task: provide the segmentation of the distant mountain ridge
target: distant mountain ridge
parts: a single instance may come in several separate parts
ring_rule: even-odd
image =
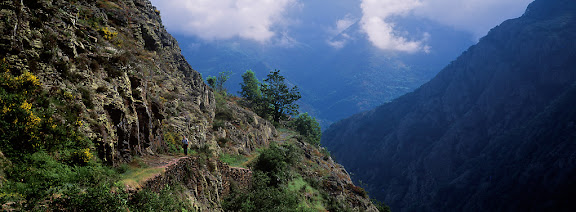
[[[576,41],[576,2],[565,0],[542,1],[535,0],[522,17],[506,21],[497,27],[440,72],[436,77],[413,92],[370,111],[355,115],[332,125],[324,134],[322,142],[343,165],[354,174],[354,178],[368,185],[368,191],[375,197],[388,203],[394,211],[516,211],[523,210],[546,211],[564,211],[576,208],[572,203],[576,198],[576,184],[572,179],[576,174],[576,110]]]
[[[371,109],[383,103],[413,90],[434,76],[442,67],[466,48],[474,43],[470,34],[427,20],[403,18],[406,28],[414,28],[414,34],[421,35],[420,31],[429,32],[431,37],[425,42],[432,47],[430,53],[421,52],[412,54],[381,50],[373,46],[362,31],[359,23],[353,24],[339,35],[329,36],[326,28],[335,24],[333,23],[342,11],[326,11],[326,14],[317,14],[328,1],[310,3],[303,9],[302,16],[312,16],[308,20],[317,21],[311,25],[304,24],[289,32],[296,42],[292,47],[269,45],[242,40],[206,42],[200,39],[177,34],[174,35],[182,46],[182,53],[193,66],[198,71],[206,77],[210,75],[214,76],[221,72],[232,71],[233,75],[227,83],[228,90],[235,94],[242,79],[240,75],[251,68],[261,80],[270,70],[279,69],[293,84],[298,86],[302,92],[303,97],[301,101],[302,111],[308,112],[318,118],[324,127],[335,121],[361,111]],[[327,42],[345,41],[345,45],[336,49]]]

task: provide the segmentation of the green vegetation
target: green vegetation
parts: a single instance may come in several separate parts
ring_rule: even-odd
[[[323,203],[327,201],[322,196],[320,191],[313,187],[300,176],[296,177],[292,181],[288,183],[288,187],[287,187],[289,191],[296,192],[304,196],[304,199],[300,202],[299,207],[300,208],[312,209],[314,211],[327,211]]]
[[[389,212],[391,211],[390,207],[383,202],[375,199],[371,199],[372,202],[377,208],[380,212]]]
[[[304,137],[304,140],[311,144],[319,146],[320,145],[321,133],[321,129],[319,124],[314,117],[308,115],[308,113],[302,113],[304,114],[300,114],[297,118],[293,120],[291,124],[294,129],[295,130],[301,135]]]
[[[247,101],[251,101],[251,102],[260,100],[261,96],[262,98],[262,93],[260,89],[260,84],[259,80],[255,77],[255,73],[251,70],[247,70],[242,76],[244,82],[240,84],[241,88],[240,95],[244,97]]]
[[[223,92],[214,92],[216,103],[215,120],[229,121],[234,119],[234,117],[232,111],[228,106],[228,98],[227,93]]]
[[[226,211],[297,211],[299,201],[299,197],[297,193],[289,190],[286,185],[293,177],[293,173],[290,169],[296,161],[296,148],[290,145],[284,146],[271,145],[270,149],[265,149],[251,166],[253,172],[252,187],[249,192],[245,192],[233,190],[231,195],[221,204]]]
[[[299,105],[294,103],[302,97],[296,85],[291,88],[286,85],[284,77],[280,75],[279,70],[276,70],[267,75],[267,79],[264,80],[265,83],[262,86],[263,99],[264,103],[268,105],[267,109],[265,113],[270,114],[274,122],[278,122],[283,119],[289,116],[297,114],[298,112]]]
[[[276,123],[298,113],[299,105],[295,102],[302,97],[296,85],[290,88],[289,88],[279,70],[271,71],[267,76],[267,77],[262,84],[255,78],[254,74],[250,69],[242,75],[243,79],[241,95],[245,98],[248,106],[260,116],[268,119]]]
[[[206,80],[208,85],[216,91],[219,92],[226,93],[227,91],[224,85],[228,79],[229,79],[232,72],[228,71],[229,72],[219,72],[218,76],[208,76]]]
[[[246,168],[248,167],[244,164],[248,161],[249,158],[247,156],[241,155],[224,154],[226,153],[219,155],[220,162],[221,161],[228,164],[230,166],[235,167],[239,167]]]
[[[63,90],[54,90],[49,93],[41,88],[40,81],[30,72],[18,73],[11,70],[3,59],[0,64],[0,151],[9,162],[3,162],[0,171],[3,175],[0,187],[0,205],[6,210],[27,211],[75,210],[81,208],[91,211],[147,211],[192,209],[191,205],[186,205],[182,195],[162,195],[162,192],[178,193],[178,189],[169,187],[158,194],[148,191],[142,191],[130,194],[123,189],[118,171],[104,165],[93,154],[95,147],[90,140],[81,133],[79,129],[84,124],[80,117],[84,110],[77,102],[84,98]],[[128,173],[125,169],[118,169]]]
[[[261,84],[257,78],[256,78],[255,74],[252,70],[248,70],[242,75],[243,81],[244,82],[240,84],[241,86],[241,90],[239,93],[241,96],[245,98],[245,103],[248,107],[253,109],[255,111],[259,111],[262,109],[257,107],[263,105],[258,103],[262,100],[262,97]]]

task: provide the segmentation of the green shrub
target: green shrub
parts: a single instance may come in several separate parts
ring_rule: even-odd
[[[225,126],[225,122],[221,120],[214,120],[213,124],[212,125],[213,130],[217,131],[221,128],[224,128]]]
[[[308,113],[304,113],[302,114],[301,114],[295,119],[291,122],[292,127],[303,136],[304,136],[304,140],[311,144],[316,145],[320,145],[321,133],[321,129],[319,124],[314,117],[308,115]]]
[[[296,163],[298,158],[297,153],[296,147],[291,145],[281,146],[275,145],[274,143],[267,149],[263,150],[256,160],[252,166],[252,170],[259,171],[266,173],[271,179],[269,186],[278,187],[281,183],[288,182],[291,178],[290,167]]]
[[[224,92],[215,92],[216,105],[215,118],[217,120],[225,120],[229,121],[234,119],[234,116],[232,111],[227,105],[227,94]]]
[[[226,163],[230,166],[237,167],[241,167],[243,163],[245,163],[248,159],[246,156],[242,155],[223,154],[222,153],[219,157],[220,161]]]
[[[81,87],[78,89],[82,97],[82,101],[86,107],[86,108],[91,109],[95,108],[94,107],[94,104],[92,98],[92,93],[88,88],[84,87]]]
[[[220,148],[221,146],[221,148],[225,147],[230,140],[230,139],[225,137],[221,137],[217,139],[217,142]]]
[[[158,193],[157,193],[147,189],[144,189],[131,196],[129,202],[129,206],[132,210],[130,211],[148,211],[152,212],[159,211],[188,211],[186,210],[194,211],[193,207],[186,198],[184,194],[184,188],[181,186],[173,186],[167,185]]]
[[[272,187],[268,185],[271,181],[269,175],[260,171],[253,172],[252,189],[248,192],[234,192],[227,198],[223,201],[222,206],[225,211],[270,211],[272,212],[276,211],[280,212],[289,211],[299,211],[298,207],[299,200],[297,192],[292,192],[282,187]]]
[[[118,189],[118,185],[113,187],[111,184],[99,184],[99,185],[88,187],[83,191],[78,188],[72,188],[66,191],[62,197],[57,199],[51,203],[52,210],[57,209],[82,209],[88,211],[128,211],[127,203],[129,194],[122,189]]]
[[[380,212],[389,212],[391,211],[390,207],[383,202],[375,199],[371,199],[372,202],[377,208]]]

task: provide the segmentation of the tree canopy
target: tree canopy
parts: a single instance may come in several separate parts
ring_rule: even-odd
[[[243,75],[242,73],[243,83],[240,83],[241,89],[242,90],[238,93],[243,97],[249,102],[253,103],[261,100],[262,96],[262,93],[260,88],[261,84],[257,78],[256,79],[255,73],[251,70],[247,70]]]
[[[218,76],[208,76],[206,80],[209,86],[219,92],[226,92],[226,89],[224,85],[226,81],[230,78],[231,72],[229,71],[227,72],[219,72]]]
[[[311,116],[307,113],[303,113],[298,116],[292,123],[293,126],[295,130],[299,132],[302,136],[304,136],[307,142],[316,145],[320,145],[321,133],[321,129],[319,124],[314,117]]]
[[[285,81],[285,78],[280,74],[280,70],[276,70],[271,72],[270,72],[261,87],[263,99],[263,102],[268,105],[265,112],[271,116],[274,122],[278,122],[282,119],[291,115],[297,114],[299,106],[296,102],[302,97],[296,85],[291,88],[289,88]]]

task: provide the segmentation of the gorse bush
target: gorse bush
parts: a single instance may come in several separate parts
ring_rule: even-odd
[[[0,73],[0,145],[1,150],[8,158],[24,154],[33,153],[41,150],[45,150],[49,152],[59,149],[74,148],[87,148],[89,143],[86,139],[77,132],[78,124],[77,113],[68,113],[68,117],[55,116],[53,106],[55,106],[65,112],[74,110],[72,108],[76,105],[71,98],[64,95],[54,98],[49,98],[47,94],[41,89],[40,82],[33,74],[26,72],[20,74],[11,72],[6,64],[2,61]],[[52,104],[52,102],[59,102],[59,104]]]

